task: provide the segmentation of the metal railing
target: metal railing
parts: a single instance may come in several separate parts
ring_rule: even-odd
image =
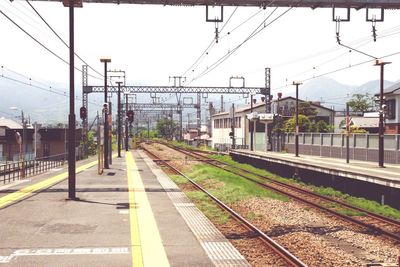
[[[38,158],[30,160],[21,161],[15,162],[16,161],[6,163],[4,164],[0,164],[0,183],[3,182],[3,184],[7,183],[23,178],[39,174],[47,171],[51,169],[57,168],[63,166],[65,163],[67,158],[67,154],[58,154],[60,155],[55,155],[47,157]]]

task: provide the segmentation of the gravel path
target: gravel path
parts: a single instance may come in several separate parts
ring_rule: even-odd
[[[364,266],[369,262],[390,262],[395,263],[400,253],[400,246],[384,238],[365,233],[364,229],[352,225],[295,202],[285,202],[273,199],[268,199],[253,198],[236,203],[234,209],[243,214],[254,213],[252,222],[281,244],[290,250],[303,261],[311,266]]]
[[[279,200],[271,199],[251,198],[236,203],[231,207],[236,211],[249,219],[253,223],[307,264],[311,266],[364,266],[368,263],[375,262],[396,263],[400,253],[400,245],[393,242],[383,237],[375,236],[364,229],[321,212],[300,203],[293,201],[284,202]],[[255,238],[234,220],[230,220],[227,224],[215,224],[228,238],[253,266],[282,266],[282,262],[276,259],[271,251],[261,249],[261,246],[265,247],[259,239]],[[182,171],[191,169],[197,162],[186,161],[183,154],[167,147],[158,144],[159,148],[148,148],[165,159],[175,159],[170,163]],[[202,184],[206,189],[223,187],[224,184],[212,179],[208,179]],[[195,190],[188,184],[181,188],[185,191]]]

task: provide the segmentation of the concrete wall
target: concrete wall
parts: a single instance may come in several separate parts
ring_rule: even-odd
[[[299,133],[299,153],[301,154],[327,157],[342,158],[346,158],[346,139],[345,135],[339,134],[335,134],[303,133]],[[378,134],[354,134],[349,138],[349,142],[350,152],[349,150],[350,159],[377,162],[378,160]],[[385,162],[389,163],[400,164],[400,135],[385,135],[384,142],[385,154],[384,152]],[[293,134],[284,134],[284,145],[289,153],[294,153],[295,149],[294,141],[295,139]]]

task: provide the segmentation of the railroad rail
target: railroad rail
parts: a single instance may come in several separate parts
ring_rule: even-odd
[[[247,220],[224,203],[194,181],[183,173],[171,165],[166,161],[161,159],[156,155],[152,152],[142,146],[143,150],[154,158],[153,160],[157,163],[161,163],[176,173],[184,177],[193,185],[198,189],[205,193],[209,197],[219,206],[226,211],[239,222],[246,226],[249,230],[253,231],[258,234],[259,238],[263,241],[273,250],[278,254],[289,264],[293,266],[308,266],[297,258],[290,252],[267,235],[262,231],[252,224]]]
[[[277,181],[269,177],[258,174],[244,169],[215,159],[214,161],[203,161],[213,166],[241,176],[256,183],[262,187],[279,193],[318,209],[341,219],[357,225],[366,228],[374,233],[384,235],[400,243],[400,222],[394,219],[383,216],[343,202],[293,185]],[[339,205],[348,209],[364,213],[367,216],[361,216],[357,219],[334,210],[330,204]],[[165,145],[172,149],[178,150],[182,153],[194,158],[203,159],[208,157],[197,152],[187,150],[167,143],[161,142],[161,144]],[[270,183],[268,184],[261,182],[240,173],[242,172],[252,175],[260,179],[266,180]],[[227,168],[233,168],[233,170]]]

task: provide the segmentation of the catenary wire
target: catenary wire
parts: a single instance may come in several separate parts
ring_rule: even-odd
[[[11,18],[1,10],[0,9],[0,13],[5,17],[18,28],[27,35],[38,44],[54,56],[66,64],[69,65],[69,62],[64,59],[49,48],[33,36],[29,33]],[[102,79],[95,76],[89,75],[90,76],[93,78],[100,80],[102,80]],[[74,66],[74,70],[75,69],[80,72],[82,72],[82,70]]]
[[[56,36],[68,49],[70,48],[69,46],[51,26],[35,8],[29,1],[30,0],[26,0],[26,2],[39,17],[46,25]],[[101,73],[95,69],[83,59],[76,53],[74,53],[77,58],[79,59],[91,69],[96,73],[102,77],[104,77],[104,74]]]

